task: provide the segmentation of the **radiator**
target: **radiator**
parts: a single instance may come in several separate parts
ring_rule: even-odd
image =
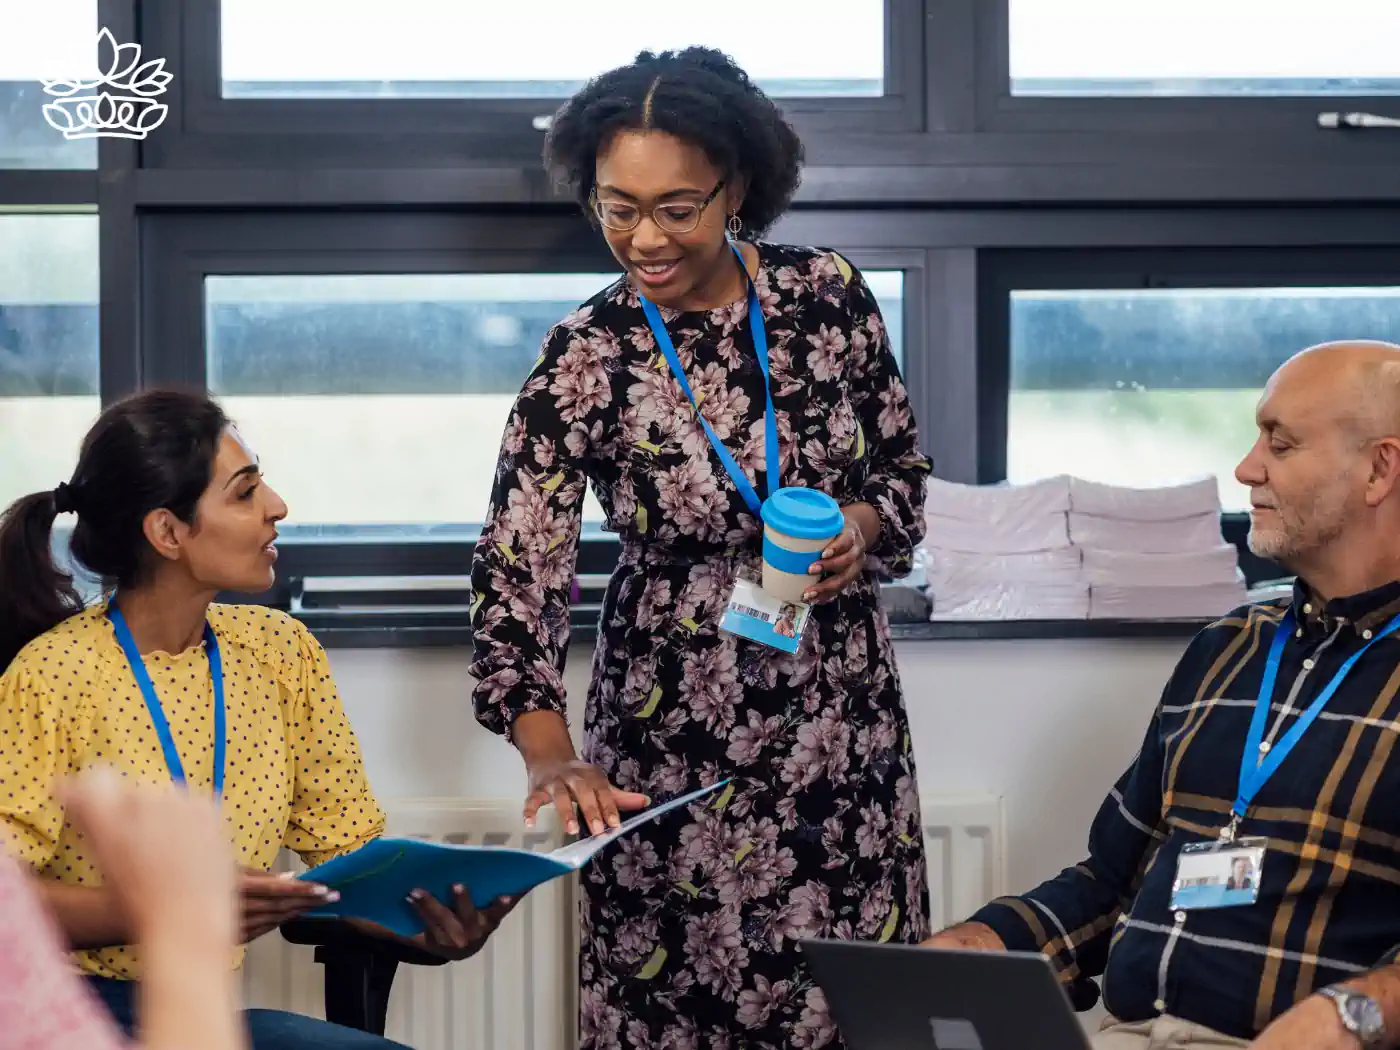
[[[930,901],[930,923],[934,931],[964,920],[988,901],[1006,892],[1006,839],[1002,801],[995,796],[931,796],[920,801],[927,858]]]
[[[386,1035],[419,1050],[571,1050],[576,1044],[576,912],[575,879],[558,879],[527,895],[477,957],[437,968],[400,967],[394,984]],[[1005,889],[1005,836],[1001,800],[987,796],[937,796],[923,799],[922,812],[928,856],[931,920],[934,929],[959,921]],[[563,841],[548,809],[541,813],[540,828],[526,832],[521,825],[518,801],[447,799],[388,802],[388,834],[457,842],[473,842],[550,850]],[[289,944],[273,933],[252,944],[243,973],[246,1004],[324,1017],[321,968],[313,962],[313,948]],[[296,859],[286,854],[282,867],[296,868]]]

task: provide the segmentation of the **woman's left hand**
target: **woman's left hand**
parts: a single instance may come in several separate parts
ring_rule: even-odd
[[[349,919],[347,923],[364,933],[410,946],[443,959],[454,961],[469,958],[480,950],[504,918],[518,903],[520,897],[500,897],[487,908],[479,910],[474,906],[469,891],[461,885],[453,886],[453,902],[450,908],[420,888],[409,894],[409,902],[419,914],[426,926],[423,932],[413,936],[403,936],[381,925],[362,919]]]
[[[821,559],[813,565],[813,570],[822,574],[823,578],[804,591],[804,601],[814,604],[823,604],[833,600],[861,576],[865,568],[867,550],[879,533],[879,519],[873,507],[864,503],[856,503],[843,508],[846,525],[842,532],[822,553]]]
[[[416,889],[408,897],[424,922],[426,930],[412,939],[414,945],[429,953],[450,960],[468,959],[479,951],[504,918],[518,902],[519,897],[502,897],[480,911],[474,906],[469,891],[461,884],[453,887],[453,902],[450,908],[425,891]]]

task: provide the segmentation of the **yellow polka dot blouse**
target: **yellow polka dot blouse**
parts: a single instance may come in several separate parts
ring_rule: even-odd
[[[214,604],[208,616],[219,642],[225,676],[226,764],[223,812],[239,865],[267,870],[285,845],[312,866],[379,836],[385,818],[367,782],[358,743],[345,718],[323,648],[298,621],[264,607]],[[0,678],[0,844],[42,875],[72,885],[99,885],[101,880],[81,834],[70,825],[53,792],[56,778],[95,764],[110,765],[139,781],[170,784],[170,775],[145,702],[101,603],[77,614],[27,645]],[[206,651],[201,645],[177,654],[153,653],[144,657],[192,789],[213,790],[213,693]],[[127,979],[138,977],[137,953],[129,947],[76,952],[78,967],[91,974]]]

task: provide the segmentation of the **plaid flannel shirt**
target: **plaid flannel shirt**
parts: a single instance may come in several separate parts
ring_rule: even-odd
[[[972,917],[992,927],[1011,950],[1045,951],[1067,983],[1101,976],[1104,1006],[1119,1019],[1138,1022],[1165,1013],[1249,1040],[1274,1018],[1318,988],[1396,960],[1400,941],[1400,632],[1379,640],[1359,659],[1323,711],[1254,799],[1237,834],[1268,838],[1257,904],[1184,913],[1170,906],[1178,854],[1189,843],[1215,840],[1230,818],[1245,742],[1271,641],[1289,602],[1246,606],[1198,633],[1171,675],[1135,760],[1107,796],[1091,827],[1087,859],[1024,895],[996,900]],[[1399,582],[1321,606],[1299,583],[1292,596],[1296,627],[1283,652],[1264,740],[1279,740],[1348,658],[1400,612]]]

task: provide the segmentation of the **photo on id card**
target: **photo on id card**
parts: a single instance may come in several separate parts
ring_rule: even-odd
[[[1266,839],[1239,839],[1227,845],[1219,843],[1199,843],[1185,846],[1179,856],[1172,897],[1172,908],[1185,911],[1238,906],[1252,904],[1257,900],[1266,844]]]
[[[811,607],[803,603],[782,601],[769,595],[753,580],[742,576],[737,579],[719,627],[727,632],[784,652],[794,653],[798,650]]]

